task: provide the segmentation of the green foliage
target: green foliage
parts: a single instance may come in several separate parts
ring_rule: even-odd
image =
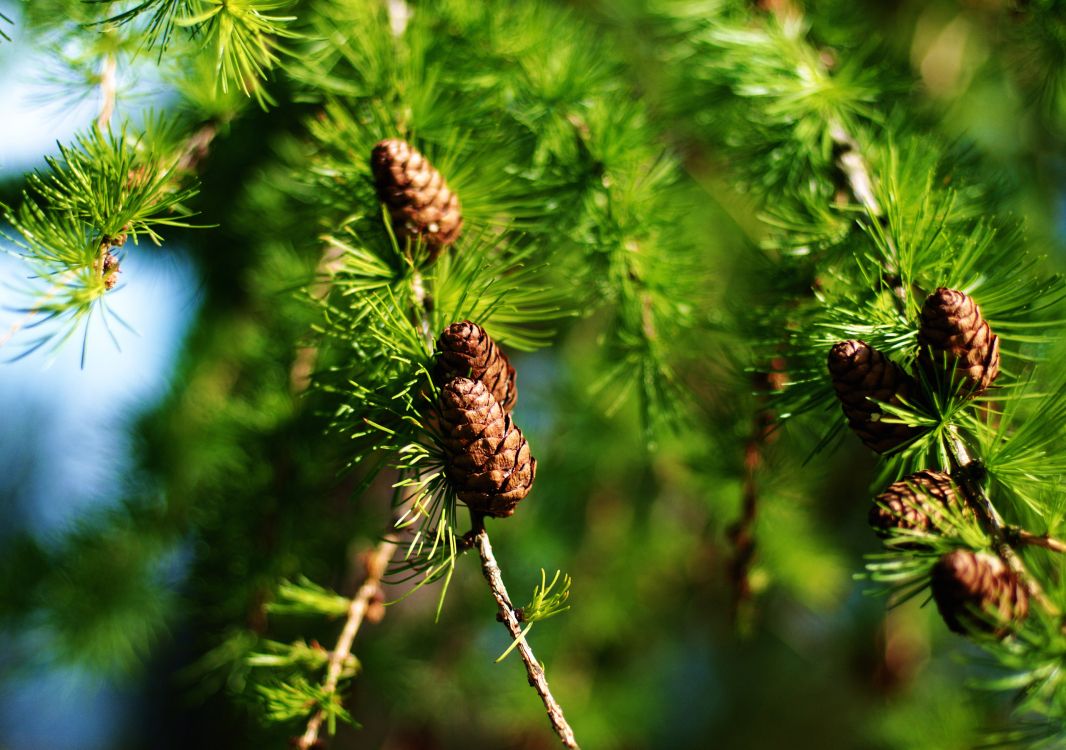
[[[160,60],[167,51],[176,28],[186,30],[189,43],[213,51],[212,67],[215,73],[216,86],[224,93],[234,88],[255,99],[264,108],[275,102],[264,87],[273,69],[278,66],[286,52],[282,41],[298,39],[298,34],[288,27],[296,20],[296,16],[278,15],[274,13],[293,5],[293,0],[143,0],[99,22],[100,26],[133,27],[144,49],[157,50]],[[111,0],[90,0],[94,3],[111,6]]]
[[[550,584],[546,581],[546,572],[542,568],[541,573],[541,584],[535,588],[530,602],[520,609],[522,623],[528,623],[523,629],[519,638],[513,641],[511,645],[496,659],[497,663],[506,658],[531,630],[535,623],[546,619],[569,610],[570,606],[565,603],[569,600],[570,588],[572,581],[568,575],[563,575],[562,586],[558,592],[551,593],[559,581],[561,572],[557,570]]]
[[[505,648],[473,566],[464,564],[463,508],[447,481],[433,414],[435,338],[448,323],[469,319],[483,326],[517,363],[522,396],[515,415],[540,462],[536,493],[492,532],[507,572],[553,561],[521,613],[526,627],[570,609],[571,578],[550,569],[575,570],[579,614],[538,630],[537,645],[586,746],[770,746],[797,727],[825,747],[957,747],[983,714],[1001,742],[1053,744],[1065,727],[1064,640],[1057,617],[1037,608],[1014,638],[979,644],[987,687],[1016,696],[1013,726],[958,699],[938,657],[923,680],[891,698],[892,721],[918,727],[915,705],[935,705],[952,717],[918,739],[888,721],[848,648],[868,656],[881,609],[848,597],[848,571],[858,567],[866,471],[855,455],[824,367],[831,344],[860,337],[915,372],[918,312],[928,293],[943,285],[971,293],[1003,343],[1003,376],[979,400],[924,374],[914,403],[884,408],[888,419],[922,428],[916,440],[880,460],[872,489],[917,468],[957,469],[965,449],[988,473],[976,483],[1008,524],[1001,532],[950,514],[940,535],[897,532],[867,563],[866,584],[895,604],[921,601],[937,556],[952,549],[994,550],[1008,533],[1062,534],[1064,382],[1054,373],[1065,286],[982,155],[945,141],[938,104],[917,83],[926,72],[880,32],[920,26],[885,16],[909,11],[834,2],[800,12],[765,13],[742,1],[639,0],[568,8],[543,0],[411,4],[358,0],[151,0],[70,4],[27,3],[26,26],[63,58],[56,79],[78,96],[96,92],[107,60],[125,77],[154,64],[176,96],[173,114],[138,127],[89,129],[24,181],[22,202],[3,214],[30,275],[24,327],[41,324],[27,350],[64,340],[107,302],[106,254],[185,234],[195,213],[213,227],[188,245],[204,271],[204,310],[167,398],[139,428],[136,494],[164,498],[155,515],[131,502],[127,522],[71,536],[51,552],[23,539],[16,557],[42,573],[25,587],[0,586],[4,623],[26,610],[41,620],[62,659],[137,665],[181,612],[186,682],[203,701],[223,688],[264,722],[230,744],[277,745],[321,709],[329,730],[365,717],[367,744],[385,741],[376,714],[417,727],[463,726],[450,746],[523,744],[543,716],[528,689],[483,658]],[[429,157],[462,201],[463,235],[440,255],[398,236],[375,191],[368,158],[375,142],[403,137]],[[331,644],[360,572],[343,562],[390,532],[401,549],[385,580],[389,616],[344,663],[340,678],[361,688],[352,714],[324,676]],[[1051,153],[1061,74],[1060,26],[1051,3],[1030,3],[1017,25],[987,45],[1029,60],[1016,77],[1051,134],[1033,154]],[[756,539],[745,644],[729,640],[720,572],[745,532]],[[1066,603],[1061,564],[1048,550],[1025,547],[1018,557],[1052,602]],[[179,608],[158,578],[160,561],[178,538],[191,550]],[[796,709],[790,723],[753,721],[740,703]],[[749,527],[734,525],[752,496],[761,504]],[[439,582],[434,619],[420,596]]]
[[[6,235],[18,249],[17,257],[26,263],[31,280],[26,293],[30,300],[22,310],[31,327],[44,326],[44,332],[28,344],[27,354],[51,342],[58,335],[61,344],[82,325],[88,333],[87,318],[98,306],[106,312],[105,294],[110,289],[105,257],[128,240],[136,244],[146,240],[158,245],[163,241],[159,228],[188,227],[192,213],[184,204],[197,193],[195,186],[181,187],[181,164],[169,149],[169,134],[161,120],[150,122],[142,134],[132,137],[124,126],[118,133],[97,128],[77,137],[72,147],[60,147],[58,157],[46,159],[49,171],[32,174],[18,208],[3,207],[3,215],[17,235]]]
[[[337,722],[341,721],[357,727],[359,726],[343,706],[343,698],[339,693],[327,691],[320,686],[311,683],[301,676],[295,676],[283,682],[257,685],[257,691],[263,704],[265,717],[272,721],[290,724],[304,719],[317,710],[325,711],[327,729],[330,735],[335,734]]]
[[[275,614],[316,615],[335,617],[345,614],[350,604],[349,600],[315,584],[304,576],[294,582],[282,581],[277,588],[278,599],[267,605],[267,611]]]

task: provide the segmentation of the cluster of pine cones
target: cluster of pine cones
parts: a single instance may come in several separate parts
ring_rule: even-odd
[[[985,392],[999,374],[999,340],[983,318],[975,301],[962,291],[940,288],[927,298],[920,315],[918,367],[931,384],[947,381],[961,395],[973,397]],[[1029,614],[1028,586],[998,556],[959,548],[942,556],[932,569],[931,593],[948,628],[963,634],[986,633],[1002,639]],[[920,428],[884,421],[880,403],[896,406],[920,403],[922,396],[917,380],[882,353],[860,340],[837,343],[831,350],[827,361],[831,379],[850,427],[869,448],[883,454],[907,443],[920,432]],[[870,523],[883,539],[913,533],[914,541],[897,541],[897,547],[918,550],[931,548],[922,535],[944,533],[953,519],[973,514],[950,476],[938,471],[922,470],[890,485],[874,502],[870,512]]]
[[[501,517],[512,515],[518,503],[528,495],[535,477],[536,462],[520,429],[513,422],[511,414],[517,399],[516,372],[509,360],[483,328],[473,322],[466,321],[450,324],[439,336],[433,379],[441,394],[432,421],[440,432],[445,456],[445,474],[459,497],[474,514]],[[397,238],[421,242],[429,249],[431,261],[458,238],[463,222],[459,198],[447,185],[440,172],[415,147],[400,139],[385,139],[374,146],[371,156],[371,167],[378,195],[389,211]]]
[[[952,631],[962,634],[985,633],[1002,639],[1029,615],[1029,591],[1023,580],[996,555],[964,549],[957,549],[941,556],[932,569],[931,590],[941,616]],[[972,517],[973,513],[950,476],[939,471],[923,470],[896,481],[875,498],[869,517],[870,524],[882,538],[898,538],[914,532],[913,539],[896,543],[898,547],[919,551],[931,549],[925,536],[948,532],[958,518]]]
[[[982,316],[976,302],[962,291],[940,288],[927,298],[923,306],[918,337],[919,348],[918,367],[931,383],[940,383],[947,376],[949,383],[963,395],[976,396],[982,394],[998,376],[1000,363],[999,340]],[[849,425],[866,445],[878,453],[886,453],[908,442],[920,432],[916,427],[885,421],[879,402],[894,406],[919,403],[922,395],[917,380],[879,351],[859,339],[834,344],[829,354],[828,365],[831,378]]]
[[[460,498],[474,514],[500,517],[510,516],[519,502],[527,496],[535,479],[536,461],[522,432],[513,422],[511,412],[517,400],[515,369],[490,336],[479,326],[468,321],[448,325],[437,341],[437,360],[432,374],[435,383],[440,389],[437,419],[445,455],[445,474]]]

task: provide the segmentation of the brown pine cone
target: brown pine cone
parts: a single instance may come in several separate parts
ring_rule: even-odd
[[[483,382],[506,413],[511,412],[517,400],[516,373],[508,358],[498,347],[495,342],[480,326],[469,321],[449,325],[441,334],[437,342],[438,356],[434,372],[434,382],[440,386],[457,377],[465,377]]]
[[[902,444],[921,431],[903,424],[883,422],[880,407],[870,399],[893,405],[901,405],[901,399],[909,399],[916,390],[912,378],[883,354],[862,341],[852,340],[835,344],[828,355],[828,367],[834,387],[850,426],[867,446],[879,453],[884,453]]]
[[[946,508],[967,513],[970,507],[961,501],[951,477],[945,473],[929,470],[922,470],[891,484],[875,500],[869,514],[869,522],[881,538],[890,538],[892,530],[897,529],[925,532],[936,532],[943,522]],[[924,547],[919,539],[901,546]]]
[[[419,151],[401,139],[387,139],[376,144],[371,154],[371,166],[379,198],[388,208],[393,222],[393,226],[399,237],[422,238],[430,250],[432,259],[436,257],[444,247],[454,242],[459,236],[463,220],[458,196],[449,189],[442,176]]]
[[[482,382],[465,378],[455,378],[442,387],[440,401],[440,422],[445,453],[445,473],[460,498],[472,511],[498,517],[506,517],[513,513],[516,506],[530,491],[535,477],[536,462],[522,433]]]
[[[941,615],[950,630],[960,634],[985,633],[1002,639],[1029,615],[1029,596],[1026,587],[1016,574],[998,556],[961,549],[943,555],[933,568],[931,582],[932,594]]]
[[[945,365],[954,371],[953,382],[964,381],[963,390],[974,395],[982,394],[999,374],[1000,356],[998,336],[992,333],[973,298],[960,291],[940,288],[926,299],[921,312],[921,323],[918,335],[920,365],[932,377],[934,373],[943,372]]]

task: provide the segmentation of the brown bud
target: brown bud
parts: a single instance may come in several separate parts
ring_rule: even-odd
[[[948,508],[966,514],[970,508],[960,500],[951,477],[945,473],[929,470],[922,470],[889,485],[884,492],[877,496],[869,514],[869,523],[882,538],[890,538],[892,530],[899,529],[923,532],[937,531],[942,527]],[[906,546],[919,547],[923,546],[919,539]]]
[[[379,199],[386,204],[391,215],[394,229],[400,237],[423,238],[434,259],[443,247],[453,243],[459,235],[462,224],[461,206],[457,195],[448,188],[442,176],[419,151],[402,139],[386,139],[374,146],[371,157],[371,166]]]
[[[437,342],[438,356],[433,379],[440,386],[457,377],[465,377],[483,382],[506,413],[512,411],[517,399],[515,370],[504,353],[500,350],[493,339],[479,326],[468,321],[450,324],[441,334]]]
[[[113,254],[110,250],[105,250],[100,267],[104,286],[106,290],[111,290],[116,286],[119,280],[118,276],[121,271],[118,257]]]
[[[976,395],[984,392],[999,374],[1000,357],[998,336],[992,333],[973,298],[960,291],[940,288],[926,299],[921,312],[921,323],[918,335],[920,365],[931,377],[936,373],[942,373],[945,365],[951,370],[952,382],[963,381],[963,391]]]
[[[997,556],[960,549],[942,556],[933,568],[931,582],[932,594],[941,615],[950,630],[961,634],[984,633],[1002,639],[1028,616],[1029,606],[1028,590],[1017,575]]]
[[[884,415],[876,401],[894,405],[902,405],[902,399],[911,399],[916,390],[913,380],[897,365],[880,352],[861,341],[853,340],[835,344],[828,355],[828,367],[834,387],[850,426],[867,446],[879,453],[885,453],[906,442],[919,433],[919,429],[902,424],[883,422]]]
[[[517,505],[529,492],[535,477],[536,462],[522,433],[482,382],[465,378],[455,378],[442,387],[440,399],[440,424],[445,455],[445,473],[461,500],[473,511],[496,517],[510,516]]]

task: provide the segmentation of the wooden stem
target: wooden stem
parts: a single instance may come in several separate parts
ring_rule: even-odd
[[[366,560],[366,577],[362,585],[349,605],[346,621],[334,649],[330,655],[326,676],[323,686],[324,691],[331,696],[335,693],[344,665],[351,653],[352,645],[362,623],[371,602],[381,592],[381,580],[398,545],[398,539],[391,535],[384,539]],[[320,709],[311,717],[302,736],[296,740],[296,747],[302,750],[309,750],[318,743],[321,727],[326,718],[326,712]]]
[[[498,607],[500,618],[514,640],[518,642],[517,649],[525,665],[530,684],[541,698],[552,726],[564,747],[575,749],[579,747],[572,729],[564,717],[562,708],[551,693],[544,670],[535,657],[526,639],[522,637],[522,628],[503,581],[502,574],[494,555],[482,518],[474,516],[470,543],[478,549],[483,574]]]

